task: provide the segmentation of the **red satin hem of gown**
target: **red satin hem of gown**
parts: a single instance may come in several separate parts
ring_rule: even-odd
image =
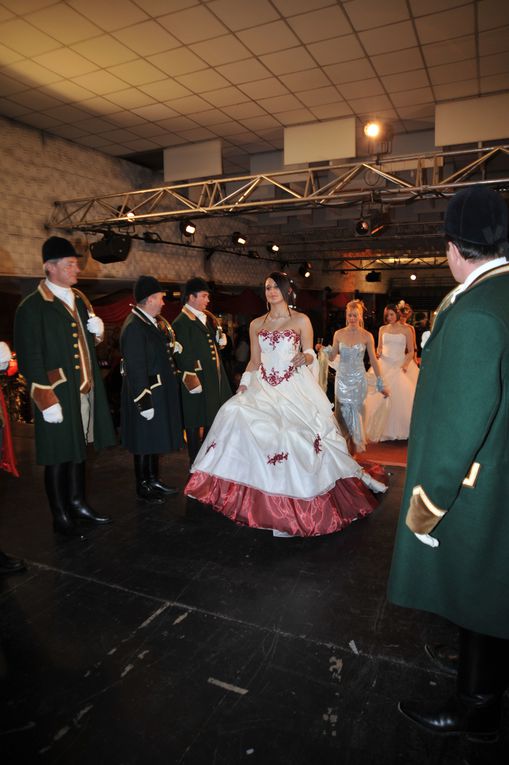
[[[375,496],[360,478],[353,477],[341,479],[328,491],[322,495],[307,500],[268,494],[258,489],[246,486],[199,471],[195,471],[189,480],[184,490],[186,495],[212,507],[235,522],[256,528],[283,531],[293,536],[310,536],[330,534],[341,530],[358,518],[369,514],[380,504]],[[376,464],[368,468],[371,475],[386,485],[387,479],[382,468]]]

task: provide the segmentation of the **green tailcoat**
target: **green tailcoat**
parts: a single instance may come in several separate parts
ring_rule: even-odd
[[[421,369],[415,397],[409,442],[407,475],[388,589],[388,599],[399,605],[433,612],[469,630],[509,639],[509,266],[504,266],[477,278],[472,285],[439,311],[432,334],[423,350]],[[405,523],[408,507],[418,494],[432,511],[432,536],[439,540],[439,546],[433,549],[419,541]]]
[[[202,393],[190,394],[183,382],[181,385],[184,426],[189,429],[203,426],[210,427],[218,410],[232,395],[231,389],[220,356],[220,351],[215,336],[216,331],[209,316],[206,326],[191,312],[184,308],[172,324],[177,339],[183,347],[183,351],[174,357],[182,376],[187,372],[196,374],[202,386]]]
[[[14,344],[20,370],[26,379],[34,405],[36,456],[37,463],[43,465],[59,464],[65,462],[83,462],[86,458],[86,446],[81,416],[80,394],[81,368],[82,364],[77,346],[79,338],[76,323],[62,301],[55,297],[42,282],[38,289],[22,301],[16,312],[14,332]],[[110,412],[95,352],[95,336],[85,329],[88,318],[87,309],[81,296],[75,292],[75,301],[88,350],[92,386],[94,445],[98,449],[115,444],[115,435]],[[63,423],[46,423],[40,411],[57,402],[61,404],[63,415]]]

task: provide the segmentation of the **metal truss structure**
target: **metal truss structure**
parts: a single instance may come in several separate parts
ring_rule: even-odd
[[[399,257],[398,269],[402,267],[401,255],[418,250],[419,255],[413,267],[442,267],[443,248],[440,222],[418,223],[390,223],[379,237],[352,237],[352,226],[346,226],[344,218],[374,207],[386,212],[398,206],[407,206],[422,200],[446,199],[458,189],[476,183],[488,185],[502,191],[509,190],[509,145],[398,156],[381,156],[372,161],[363,161],[248,176],[226,177],[72,200],[55,201],[47,228],[101,234],[125,229],[137,239],[136,226],[148,227],[189,218],[223,217],[228,218],[278,211],[336,209],[338,218],[322,231],[314,226],[286,227],[279,241],[291,255],[285,261],[322,260],[324,269],[359,268],[358,261],[363,263],[362,250],[369,250],[369,257],[391,262],[395,255]],[[243,252],[234,249],[229,235],[222,237],[206,237],[203,251],[220,251],[255,257],[263,257],[254,250]],[[250,243],[250,247],[262,246],[259,232],[256,237],[260,244]],[[151,242],[157,244],[157,235],[152,234]]]

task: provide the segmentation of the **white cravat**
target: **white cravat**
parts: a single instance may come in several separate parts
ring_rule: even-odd
[[[506,257],[501,257],[487,261],[479,266],[468,275],[462,284],[461,284],[454,290],[454,294],[451,297],[451,303],[455,302],[456,297],[469,287],[472,282],[484,273],[489,271],[502,265],[506,265],[507,261]]]
[[[206,314],[194,308],[187,303],[186,303],[185,307],[190,311],[206,326],[207,318]]]
[[[53,283],[48,279],[46,279],[45,283],[48,288],[54,295],[60,299],[73,311],[75,307],[75,297],[74,293],[71,288],[62,287]]]

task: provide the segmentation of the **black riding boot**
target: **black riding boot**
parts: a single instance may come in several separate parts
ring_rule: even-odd
[[[172,486],[168,486],[159,480],[159,456],[154,454],[148,456],[148,482],[151,488],[159,491],[166,495],[174,495],[178,493],[178,489]]]
[[[85,497],[85,462],[77,463],[72,462],[69,466],[69,499],[70,515],[76,520],[80,520],[99,525],[104,525],[112,522],[110,517],[97,515],[88,504]]]
[[[44,480],[46,492],[53,518],[53,525],[54,531],[65,536],[83,540],[86,538],[75,524],[69,513],[69,504],[68,500],[69,492],[68,480],[69,470],[69,463],[61,463],[54,465],[49,465],[45,466]]]
[[[149,478],[149,461],[150,455],[137,455],[133,455],[136,480],[136,492],[139,499],[150,504],[163,504],[165,500],[164,496],[161,492],[150,485]]]
[[[469,740],[489,742],[496,741],[500,726],[502,696],[509,682],[509,641],[461,629],[459,663],[456,695],[439,707],[409,702],[400,702],[399,709],[410,720],[431,731],[439,733],[466,733]]]
[[[186,435],[187,447],[191,466],[194,461],[201,447],[200,428],[186,428]]]

